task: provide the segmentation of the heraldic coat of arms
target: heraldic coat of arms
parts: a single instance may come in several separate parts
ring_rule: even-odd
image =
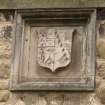
[[[59,68],[65,67],[70,64],[71,60],[71,53],[72,41],[72,37],[73,29],[67,28],[67,27],[63,29],[63,27],[61,27],[57,28],[57,27],[46,28],[42,27],[44,28],[40,28],[37,30],[38,38],[38,45],[37,49],[38,47],[37,53],[38,57],[37,55],[38,64],[42,67],[47,68],[53,72],[54,72]]]

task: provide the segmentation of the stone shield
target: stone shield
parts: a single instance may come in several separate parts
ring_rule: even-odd
[[[44,27],[37,30],[38,38],[38,48],[37,55],[38,55],[37,57],[38,63],[41,67],[48,68],[53,72],[54,72],[60,68],[65,67],[70,64],[71,60],[71,55],[72,41],[72,37],[73,29],[71,29],[67,27],[60,27],[58,28],[59,27],[44,28]]]

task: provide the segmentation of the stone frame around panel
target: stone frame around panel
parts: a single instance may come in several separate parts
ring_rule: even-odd
[[[95,40],[95,35],[96,35],[95,31],[96,25],[95,27],[96,19],[96,10],[94,9],[36,9],[32,10],[17,10],[15,11],[15,15],[13,31],[14,38],[13,41],[13,54],[11,70],[11,77],[10,86],[10,90],[15,91],[23,91],[30,90],[28,91],[39,90],[49,90],[62,91],[66,90],[75,91],[91,91],[95,89]],[[48,19],[54,22],[52,25],[60,26],[63,25],[59,22],[56,22],[59,21],[63,21],[59,19],[63,19],[63,20],[67,26],[77,26],[81,25],[86,26],[87,37],[86,42],[87,45],[86,50],[86,56],[85,75],[83,75],[83,78],[85,81],[78,83],[67,83],[65,82],[61,84],[59,83],[54,83],[52,84],[51,82],[47,83],[42,83],[41,81],[37,83],[32,81],[33,82],[29,82],[19,83],[19,80],[21,75],[19,71],[21,71],[22,55],[22,51],[23,45],[22,47],[22,42],[24,39],[24,32],[25,26],[27,22],[31,25],[34,26],[40,26],[40,24],[36,21],[39,21],[39,17],[41,17],[42,20],[46,20],[44,24],[45,26],[49,26],[50,25],[49,21],[47,24],[47,19]],[[67,21],[67,20],[71,22],[70,25]],[[56,19],[57,21],[55,21]]]

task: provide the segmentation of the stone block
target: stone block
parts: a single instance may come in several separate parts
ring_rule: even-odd
[[[102,81],[100,86],[99,87],[96,92],[96,94],[103,104],[105,104],[105,80],[103,81]]]
[[[99,39],[97,42],[97,56],[101,57],[99,58],[104,58],[105,60],[105,39]]]
[[[9,98],[9,91],[7,90],[1,90],[0,93],[0,102],[4,102],[8,100]]]
[[[2,80],[1,78],[0,83],[0,90],[8,89],[9,85],[9,80],[3,80],[5,79]]]
[[[97,73],[96,71],[97,77],[103,78],[101,79],[105,79],[105,59],[97,59]]]
[[[12,43],[7,41],[7,40],[0,39],[0,59],[7,58],[5,59],[10,59],[11,55],[11,47],[10,43]]]
[[[6,78],[6,80],[9,76],[10,72],[10,65],[9,64],[1,63],[0,66],[0,78]]]

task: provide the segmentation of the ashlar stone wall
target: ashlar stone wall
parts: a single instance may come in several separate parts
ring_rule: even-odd
[[[3,12],[0,13],[0,105],[105,105],[105,19],[103,15],[104,13],[105,15],[105,10],[103,11],[103,10],[98,12],[99,16],[97,19],[97,32],[96,50],[96,90],[93,92],[10,92],[9,89],[10,74],[11,64],[12,52],[11,54],[12,42],[13,33],[12,35],[13,20],[13,16],[12,13],[7,14]]]

